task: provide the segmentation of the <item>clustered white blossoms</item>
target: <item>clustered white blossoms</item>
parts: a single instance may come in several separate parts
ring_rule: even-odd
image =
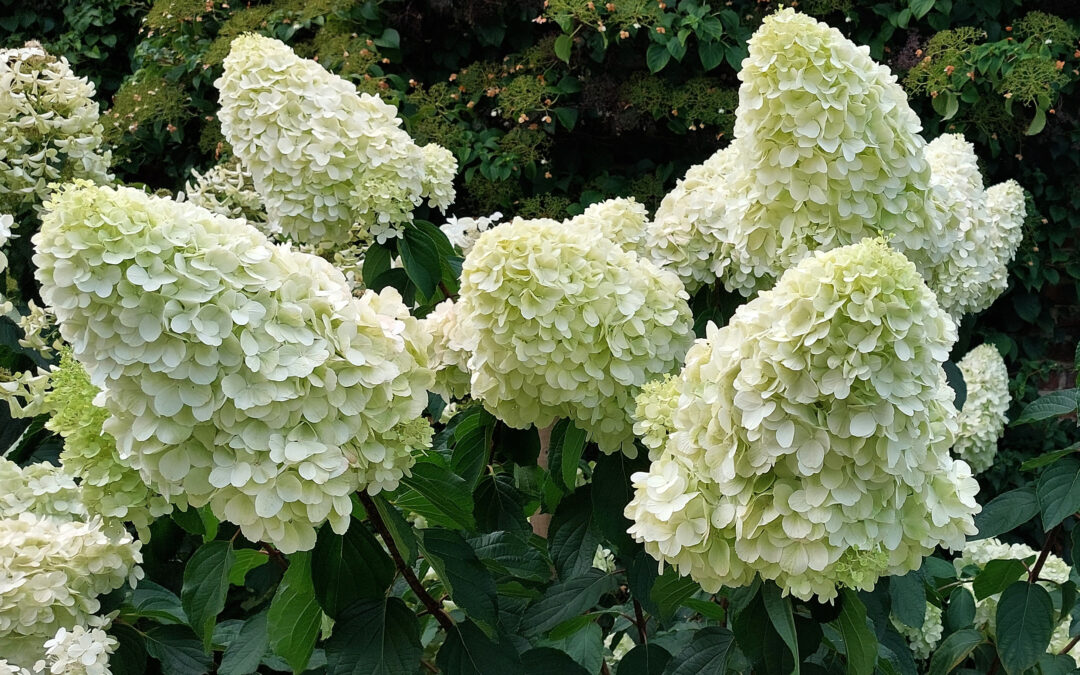
[[[998,441],[1004,433],[1010,401],[1008,373],[1004,361],[996,347],[987,343],[973,349],[957,364],[962,373],[968,394],[959,415],[957,439],[953,447],[954,454],[967,462],[975,473],[983,472],[992,465],[997,452]]]
[[[489,229],[496,226],[503,216],[502,212],[496,212],[488,216],[472,218],[464,217],[448,217],[446,222],[439,227],[447,237],[451,244],[460,249],[462,253],[467,255],[481,234]]]
[[[645,207],[632,198],[615,198],[595,203],[586,208],[583,213],[570,219],[568,225],[573,228],[577,228],[587,233],[600,236],[642,256],[646,255],[645,234],[648,217]]]
[[[111,415],[103,429],[115,438],[120,459],[137,469],[148,484],[174,504],[209,505],[216,516],[239,525],[247,539],[272,542],[285,553],[313,547],[316,527],[328,520],[339,533],[348,528],[353,491],[394,489],[414,461],[411,450],[429,445],[432,429],[421,416],[433,377],[426,364],[429,337],[422,334],[395,289],[353,297],[342,275],[323,259],[271,244],[257,229],[193,205],[150,196],[131,188],[99,188],[81,182],[58,191],[47,205],[34,259],[44,300],[55,310],[61,333],[102,393],[99,401]]]
[[[401,127],[395,108],[370,94],[357,94],[354,84],[328,72],[314,61],[299,58],[285,43],[254,33],[234,39],[221,76],[215,83],[220,92],[222,132],[254,180],[254,186],[264,202],[270,225],[300,244],[345,244],[353,224],[359,222],[381,240],[394,235],[399,227],[411,219],[411,211],[426,198],[432,206],[445,210],[455,197],[452,182],[458,164],[451,153],[437,146],[419,147]]]
[[[471,375],[471,395],[501,420],[514,427],[545,426],[557,418],[567,417],[588,433],[604,452],[636,453],[631,419],[636,395],[644,383],[675,370],[692,341],[692,319],[685,290],[677,277],[596,233],[562,221],[517,219],[482,234],[464,261],[453,342],[470,355],[466,366]]]
[[[1024,215],[1022,190],[1013,182],[984,191],[970,144],[948,135],[928,145],[920,136],[921,125],[890,69],[872,61],[867,47],[856,46],[837,30],[788,8],[767,18],[749,42],[749,54],[739,75],[742,81],[733,142],[703,164],[692,168],[661,204],[645,235],[646,248],[655,261],[677,272],[690,291],[719,279],[727,289],[748,296],[769,286],[783,272],[815,250],[826,250],[885,233],[893,246],[915,263],[946,310],[955,316],[984,309],[1005,289],[1004,265],[1013,257]]]
[[[99,106],[93,99],[95,91],[93,83],[75,75],[64,57],[51,56],[38,43],[28,43],[24,48],[0,50],[0,208],[16,212],[26,206],[38,204],[49,195],[51,183],[81,178],[103,183],[112,179],[107,170],[111,163],[111,151],[102,148],[103,128],[99,121]]]
[[[75,626],[71,631],[61,627],[54,637],[45,643],[46,659],[36,664],[35,668],[51,675],[112,675],[109,666],[109,658],[117,649],[118,641],[99,628],[86,628],[82,626]]]
[[[420,331],[432,337],[429,353],[429,366],[435,373],[435,384],[429,389],[447,401],[464,398],[470,392],[470,376],[467,365],[469,354],[452,340],[457,324],[457,307],[452,299],[448,299],[438,304],[420,323]]]
[[[99,596],[119,588],[126,582],[133,586],[142,578],[140,544],[121,528],[107,528],[99,517],[90,517],[81,501],[80,488],[58,467],[39,463],[22,469],[8,460],[0,458],[0,481],[3,497],[0,501],[0,652],[12,667],[42,669],[35,666],[46,652],[49,638],[66,643],[61,630],[101,623],[95,614],[100,608]],[[59,659],[63,651],[54,648],[54,653]]]
[[[962,574],[966,568],[974,567],[981,571],[992,560],[1011,560],[1034,561],[1041,552],[1023,544],[1006,544],[995,538],[989,538],[968,542],[962,552],[953,562],[958,574]],[[1040,571],[1038,583],[1051,591],[1058,585],[1066,583],[1070,577],[1071,567],[1058,556],[1049,553]],[[977,601],[974,623],[975,627],[985,631],[992,636],[996,634],[996,612],[1001,593],[997,593]],[[1071,639],[1069,632],[1071,621],[1070,613],[1066,611],[1054,631],[1047,653],[1059,654]],[[1076,645],[1069,653],[1080,667],[1080,645]]]
[[[260,196],[255,189],[251,173],[245,169],[238,159],[234,158],[226,162],[218,164],[203,173],[192,170],[192,179],[187,182],[185,190],[178,197],[215,213],[233,218],[242,218],[271,236],[279,233],[267,222],[267,215]]]
[[[953,396],[942,369],[957,331],[910,261],[877,238],[810,256],[782,276],[775,288],[740,307],[724,329],[709,325],[706,339],[695,343],[677,380],[678,397],[674,410],[645,401],[644,414],[670,418],[638,420],[654,429],[671,429],[649,471],[632,475],[636,494],[624,512],[634,522],[629,531],[651,555],[697,581],[707,592],[750,584],[757,573],[798,598],[835,599],[838,586],[869,589],[881,575],[902,574],[919,567],[923,558],[940,544],[957,550],[974,530],[977,484],[966,464],[948,455],[956,427]]]
[[[926,610],[922,626],[918,628],[908,626],[894,616],[891,617],[891,622],[901,636],[906,639],[915,658],[925,661],[931,657],[941,640],[943,633],[942,609],[927,601]]]

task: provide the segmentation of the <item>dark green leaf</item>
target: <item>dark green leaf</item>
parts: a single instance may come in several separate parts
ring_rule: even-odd
[[[632,523],[624,516],[625,506],[632,500],[634,491],[629,477],[635,472],[648,470],[647,458],[643,456],[636,460],[628,459],[622,452],[598,457],[592,476],[591,494],[592,498],[594,527],[613,550],[619,553],[625,553],[634,549],[634,542],[627,532]]]
[[[698,584],[689,577],[680,576],[674,567],[667,566],[662,574],[655,580],[650,593],[650,598],[657,608],[661,621],[668,621],[685,600],[693,596],[699,589]]]
[[[444,526],[454,529],[472,530],[476,527],[473,515],[474,506],[471,491],[466,481],[443,466],[430,462],[417,462],[412,468],[412,476],[401,479],[402,484],[412,491],[412,496],[406,491],[400,491],[395,502],[400,506],[424,516],[430,523]]]
[[[1071,457],[1062,460],[1046,468],[1039,477],[1037,491],[1044,531],[1048,531],[1072,514],[1080,510],[1080,459]]]
[[[1026,573],[1027,569],[1023,561],[1013,559],[1005,560],[990,560],[974,579],[972,586],[976,599],[980,600],[1001,592]]]
[[[469,539],[469,543],[481,561],[498,575],[505,575],[529,581],[545,582],[551,579],[552,573],[550,565],[539,550],[529,544],[526,532],[493,532]]]
[[[1037,457],[1025,461],[1021,465],[1021,470],[1031,470],[1052,464],[1062,458],[1070,455],[1080,450],[1080,443],[1075,443],[1065,448],[1060,450],[1045,453]]]
[[[911,14],[917,19],[923,18],[933,7],[935,3],[935,0],[910,0],[910,6]]]
[[[962,409],[967,397],[967,388],[961,369],[951,360],[941,364],[946,374],[948,385],[954,390],[954,407],[958,410]]]
[[[929,675],[945,675],[951,672],[965,660],[983,640],[982,632],[972,629],[964,629],[949,635],[937,648],[932,655],[929,670]]]
[[[867,625],[866,616],[866,608],[854,590],[843,588],[840,594],[841,610],[836,623],[844,641],[847,658],[847,675],[871,675],[874,671],[878,649],[876,637]]]
[[[576,124],[579,114],[578,109],[566,107],[557,107],[552,110],[561,124],[568,130],[572,130]]]
[[[490,636],[494,636],[498,619],[496,586],[490,575],[471,547],[457,532],[435,528],[420,530],[419,542],[426,561],[434,568],[438,577],[453,600],[472,620]]]
[[[698,39],[698,54],[702,67],[705,71],[709,71],[719,66],[723,62],[725,53],[725,47],[722,42],[705,39]]]
[[[565,652],[549,647],[539,647],[523,653],[521,659],[525,675],[589,675],[589,671],[586,670]]]
[[[225,651],[217,675],[247,675],[255,673],[262,659],[269,647],[268,616],[266,612],[261,612],[245,621],[237,636]]]
[[[262,551],[255,549],[235,549],[233,552],[233,563],[230,569],[228,580],[230,584],[237,586],[244,586],[247,573],[254,569],[263,565],[269,562],[269,555]]]
[[[118,644],[116,650],[109,659],[109,667],[113,675],[145,675],[146,671],[147,655],[145,640],[139,632],[131,626],[123,623],[114,622],[108,631],[111,636],[116,639]]]
[[[181,600],[190,625],[202,641],[204,651],[209,653],[213,631],[217,616],[224,609],[229,583],[229,575],[233,562],[233,554],[231,542],[225,541],[211,541],[202,545],[192,556],[185,567]]]
[[[894,576],[889,578],[889,587],[891,612],[904,624],[913,628],[921,628],[925,619],[926,605],[926,593],[922,575],[917,571],[912,571],[903,576]]]
[[[992,537],[1012,530],[1034,517],[1039,512],[1039,501],[1034,490],[1031,486],[1012,490],[999,495],[983,506],[982,511],[975,516],[975,524],[978,529],[977,539]]]
[[[490,531],[505,530],[524,531],[530,529],[524,510],[529,499],[513,485],[513,479],[504,473],[493,476],[484,476],[474,494],[476,504],[474,515],[477,524],[481,529]]]
[[[417,672],[423,649],[420,639],[420,630],[416,616],[400,598],[365,599],[348,608],[340,617],[325,648],[327,660],[326,675],[412,675]]]
[[[773,626],[790,651],[794,661],[794,667],[792,672],[798,674],[800,670],[799,648],[796,633],[794,618],[790,598],[782,597],[780,588],[774,583],[768,582],[763,585],[762,594],[765,609]]]
[[[187,617],[182,607],[181,600],[174,593],[150,580],[142,580],[133,592],[131,602],[135,610],[140,616],[154,619],[163,623],[187,623]]]
[[[283,658],[297,674],[304,671],[312,654],[320,626],[322,613],[314,593],[311,574],[311,552],[299,552],[289,556],[290,563],[270,605],[268,616],[268,634],[272,652]]]
[[[441,271],[437,246],[430,236],[426,232],[414,227],[409,227],[405,229],[402,239],[397,240],[404,270],[410,279],[425,297],[429,298],[433,297],[441,279]]]
[[[600,541],[592,530],[592,513],[589,489],[579,489],[563,500],[559,505],[552,519],[549,529],[548,545],[549,553],[561,579],[568,579],[579,575],[592,568],[592,561]]]
[[[145,633],[145,646],[148,654],[159,661],[164,675],[204,675],[210,671],[213,661],[210,655],[203,651],[201,642],[188,626],[174,625],[154,627]]]
[[[541,642],[541,646],[549,646],[564,652],[589,673],[597,673],[602,668],[604,655],[603,636],[603,631],[596,622],[585,617],[580,617],[586,619],[582,624],[565,636],[555,639],[556,631],[552,631],[549,641]],[[577,624],[576,620],[572,622]]]
[[[661,647],[656,645],[638,644],[623,656],[619,663],[615,675],[661,675],[672,658],[671,654]]]
[[[557,58],[569,64],[573,43],[572,36],[563,34],[557,37],[554,43],[554,52]]]
[[[946,627],[952,632],[971,627],[974,621],[976,603],[971,591],[963,587],[958,587],[953,589],[949,596],[946,614]]]
[[[187,509],[182,510],[178,508],[174,508],[171,514],[172,520],[183,529],[189,533],[198,536],[203,536],[206,532],[204,523],[197,508],[189,506]]]
[[[392,253],[388,247],[374,243],[366,249],[362,270],[364,285],[370,288],[374,288],[374,280],[384,273],[391,269]]]
[[[642,549],[639,549],[635,555],[627,574],[630,592],[649,614],[659,614],[659,609],[651,598],[651,592],[656,580],[659,576],[656,561]]]
[[[914,660],[908,641],[897,632],[894,626],[890,625],[879,638],[879,648],[878,663],[880,671],[896,673],[894,675],[919,675],[919,671]]]
[[[478,480],[487,464],[493,429],[494,418],[481,407],[477,406],[468,410],[454,429],[454,444],[449,467],[465,480],[471,489],[475,489]]]
[[[671,57],[671,54],[665,45],[654,43],[649,46],[646,55],[646,63],[651,73],[656,73],[663,69],[668,63]]]
[[[412,566],[418,558],[418,546],[413,528],[395,507],[387,502],[380,494],[372,498],[378,512],[390,533],[406,564]]]
[[[516,649],[511,644],[494,642],[471,622],[466,621],[458,624],[454,630],[448,632],[445,642],[439,650],[436,660],[436,664],[444,675],[506,675],[520,671],[522,665]]]
[[[1041,132],[1045,127],[1047,119],[1045,111],[1041,107],[1037,107],[1033,119],[1025,133],[1027,135],[1035,135]]]
[[[721,605],[709,600],[702,600],[694,598],[690,598],[682,602],[684,606],[700,614],[707,619],[722,622],[726,617],[727,613]]]
[[[695,632],[694,636],[689,645],[671,659],[664,671],[664,675],[724,675],[734,640],[733,634],[725,628],[707,627]]]
[[[1076,389],[1071,389],[1052,392],[1037,399],[1026,406],[1019,417],[1012,424],[1020,425],[1076,413],[1080,402],[1080,395]]]
[[[564,621],[582,614],[596,605],[604,594],[614,591],[616,587],[614,576],[596,569],[591,568],[583,574],[555,584],[548,588],[541,600],[528,609],[525,618],[525,623],[529,632],[535,635],[547,632]]]
[[[1054,628],[1054,615],[1053,602],[1048,592],[1038,585],[1019,580],[1004,590],[999,600],[996,612],[996,626],[1008,628],[997,632],[997,651],[1002,664],[1009,675],[1018,674],[1035,665],[1040,655],[1045,653]]]
[[[573,490],[576,484],[578,467],[585,445],[587,435],[567,419],[563,419],[556,423],[551,432],[549,446],[549,470],[558,483],[568,490]]]
[[[319,529],[317,541],[312,553],[311,560],[314,592],[323,610],[335,620],[341,612],[361,599],[376,599],[384,597],[396,574],[393,562],[363,522],[353,518],[345,535],[337,535],[327,522]]]

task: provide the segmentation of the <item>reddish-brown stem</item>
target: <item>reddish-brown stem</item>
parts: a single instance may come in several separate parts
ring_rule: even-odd
[[[263,546],[267,552],[271,560],[280,567],[283,571],[288,569],[289,564],[288,561],[282,553],[275,547],[271,544],[263,542]]]
[[[425,589],[413,571],[405,562],[397,548],[396,544],[371,497],[367,493],[360,491],[358,495],[360,501],[366,511],[372,524],[385,543],[392,558],[398,570],[428,611],[446,631],[454,629],[455,625],[450,616],[444,611],[439,602],[434,599]]]
[[[1059,655],[1067,655],[1077,644],[1080,640],[1080,636],[1076,636],[1071,639],[1066,645],[1059,653]]]
[[[641,644],[647,644],[647,622],[643,614],[642,606],[636,598],[633,601],[636,619],[636,623]]]
[[[1035,583],[1038,579],[1041,571],[1050,553],[1052,545],[1060,527],[1060,524],[1050,531],[1047,536],[1043,547],[1035,564],[1031,569],[1029,575],[1028,583]]]

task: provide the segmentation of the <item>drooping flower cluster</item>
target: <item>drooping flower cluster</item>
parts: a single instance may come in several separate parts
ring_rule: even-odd
[[[569,226],[609,240],[629,251],[634,251],[641,256],[645,254],[645,232],[648,216],[644,206],[632,198],[615,198],[595,203],[586,208],[583,213],[570,219]]]
[[[431,205],[443,209],[453,201],[456,161],[450,152],[438,147],[420,148],[401,127],[394,108],[371,94],[358,94],[352,83],[326,71],[317,62],[300,58],[279,40],[249,33],[234,40],[221,77],[215,83],[220,92],[222,132],[253,178],[255,187],[265,205],[270,225],[300,244],[345,244],[353,224],[358,222],[381,239],[394,234],[426,196]]]
[[[989,307],[993,302],[1008,287],[1008,265],[1013,260],[1023,236],[1023,225],[1026,214],[1026,208],[1023,190],[1016,181],[1010,180],[988,188],[986,194],[989,248],[990,254],[986,256],[983,270],[990,270],[990,279],[977,301],[972,303],[972,312],[979,312]]]
[[[517,220],[483,233],[465,260],[453,342],[470,355],[471,394],[500,419],[513,427],[546,426],[556,418],[567,417],[589,433],[603,451],[635,453],[631,418],[636,394],[645,383],[674,370],[692,341],[692,320],[685,291],[677,277],[596,233],[553,220]]]
[[[481,234],[489,229],[496,226],[503,216],[502,212],[495,212],[489,216],[473,218],[463,217],[449,217],[446,222],[439,227],[452,244],[461,250],[463,254],[467,255]]]
[[[838,31],[788,8],[767,18],[749,42],[749,55],[739,76],[742,81],[734,141],[703,164],[692,168],[662,203],[646,232],[647,249],[654,260],[679,274],[689,290],[720,280],[727,289],[747,296],[771,286],[777,277],[815,250],[827,250],[885,233],[893,246],[913,261],[946,310],[955,316],[983,309],[1001,293],[997,273],[1016,251],[1007,247],[1023,219],[1023,197],[995,210],[990,191],[984,191],[971,146],[958,137],[948,135],[928,145],[919,134],[921,127],[894,75]],[[1006,239],[998,252],[990,242]]]
[[[953,448],[954,454],[968,463],[976,474],[984,471],[992,465],[997,452],[998,441],[1004,433],[1010,401],[1009,378],[1005,363],[997,349],[988,343],[974,348],[957,364],[962,373],[966,387],[967,395],[959,415],[957,439]]]
[[[98,620],[94,615],[100,608],[99,596],[119,588],[126,582],[134,586],[142,576],[140,544],[121,528],[107,528],[100,518],[88,516],[81,501],[80,488],[56,466],[36,464],[23,469],[6,459],[0,459],[0,596],[0,652],[10,663],[29,669],[44,655],[46,641],[61,629],[92,624]]]
[[[918,628],[908,626],[893,615],[891,619],[892,624],[900,634],[906,639],[915,658],[924,661],[928,660],[936,649],[943,635],[942,609],[928,601],[922,626]]]
[[[111,152],[102,148],[103,128],[99,121],[99,106],[94,100],[94,85],[85,78],[76,77],[65,58],[49,55],[38,43],[29,43],[23,48],[0,50],[0,209],[15,212],[43,201],[51,191],[50,184],[59,181],[81,178],[103,183],[112,179],[107,172],[111,162]]]
[[[634,522],[629,531],[656,558],[693,577],[707,591],[749,584],[757,573],[799,598],[833,599],[838,585],[870,589],[879,576],[912,571],[938,544],[958,549],[974,530],[977,485],[965,463],[949,457],[956,415],[942,366],[956,337],[956,328],[910,262],[877,238],[813,255],[784,274],[774,288],[739,308],[725,328],[708,327],[708,337],[691,348],[677,383],[679,396],[670,420],[651,418],[650,425],[673,429],[649,471],[631,476],[637,492],[624,513]],[[660,415],[662,408],[655,405],[646,415]]]
[[[432,341],[429,351],[429,366],[435,373],[435,383],[430,390],[448,401],[462,398],[470,393],[470,377],[467,364],[470,355],[451,340],[457,325],[457,307],[453,301],[449,299],[438,304],[430,314],[420,321],[420,331],[432,337]]]
[[[981,571],[992,560],[1020,560],[1032,565],[1041,552],[1023,544],[1006,544],[995,538],[990,538],[967,542],[961,553],[953,562],[958,575],[973,567]],[[1063,559],[1051,553],[1047,556],[1039,573],[1039,584],[1052,591],[1055,585],[1067,583],[1070,577],[1070,567]],[[986,632],[992,636],[996,634],[996,612],[1001,593],[997,593],[977,601],[974,622],[975,627]],[[1069,633],[1071,621],[1070,613],[1066,610],[1056,626],[1047,653],[1059,654],[1071,639]],[[1080,645],[1076,645],[1069,653],[1080,667]],[[970,580],[971,576],[965,575]]]
[[[263,230],[269,236],[279,233],[267,222],[267,215],[261,198],[255,188],[251,173],[245,169],[236,158],[229,161],[216,165],[203,173],[192,170],[192,179],[187,182],[183,196],[188,201],[215,213],[233,218],[243,218],[249,223]]]
[[[44,300],[54,309],[63,335],[97,387],[110,415],[103,428],[116,439],[119,457],[140,472],[144,480],[174,504],[210,505],[216,517],[238,524],[248,539],[270,541],[286,552],[312,547],[316,527],[328,519],[339,533],[348,527],[353,491],[393,489],[413,461],[411,449],[426,445],[432,431],[420,417],[432,376],[425,363],[428,341],[394,289],[353,297],[342,275],[323,259],[271,244],[253,227],[188,204],[150,196],[130,188],[100,188],[78,183],[54,194],[36,239],[38,275]]]

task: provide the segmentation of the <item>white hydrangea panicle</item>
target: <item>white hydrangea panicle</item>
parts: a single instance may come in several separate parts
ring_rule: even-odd
[[[448,217],[446,222],[439,227],[451,243],[467,255],[481,234],[497,225],[504,215],[500,212],[496,212],[488,216],[472,218],[466,217]]]
[[[177,196],[180,201],[185,200],[218,214],[233,218],[242,218],[271,237],[281,232],[267,221],[267,215],[260,196],[256,189],[250,172],[246,170],[237,158],[233,158],[228,161],[215,165],[202,174],[192,169],[192,177],[186,184],[185,191]]]
[[[631,198],[615,198],[595,203],[586,208],[584,212],[570,219],[569,226],[580,229],[585,232],[603,237],[617,244],[627,250],[636,252],[640,257],[646,254],[645,241],[645,232],[648,216],[645,206]]]
[[[348,528],[353,491],[393,490],[414,461],[411,450],[429,445],[431,429],[421,416],[433,376],[427,365],[428,338],[393,289],[353,296],[343,276],[323,259],[270,243],[256,228],[190,204],[150,196],[130,188],[99,188],[79,183],[54,194],[35,241],[37,272],[44,300],[54,309],[63,335],[101,393],[99,401],[111,414],[103,429],[115,438],[120,459],[138,470],[146,482],[175,505],[209,505],[217,517],[239,525],[247,539],[269,541],[285,552],[312,548],[317,527],[327,519],[339,533]]]
[[[214,83],[220,92],[222,132],[250,174],[266,208],[270,225],[298,243],[335,245],[345,243],[355,222],[384,240],[412,218],[411,212],[426,196],[432,205],[444,210],[453,197],[452,179],[457,167],[452,154],[434,145],[421,148],[401,128],[396,109],[374,95],[357,93],[353,84],[329,72],[313,60],[302,59],[281,41],[255,34],[246,34],[234,40],[221,77]]]
[[[99,121],[99,105],[94,99],[95,87],[88,79],[76,77],[65,57],[49,55],[38,43],[28,43],[25,47],[0,50],[0,209],[14,211],[41,203],[51,191],[51,183],[75,179],[86,179],[101,183],[110,182],[111,151],[103,148],[103,127]]]
[[[982,269],[990,271],[990,277],[983,293],[972,305],[971,312],[979,312],[988,308],[1008,287],[1008,266],[1015,256],[1023,237],[1023,226],[1026,215],[1026,206],[1023,188],[1013,179],[987,188],[986,198],[988,239],[988,254],[984,260]]]
[[[928,661],[940,642],[943,635],[942,609],[927,601],[923,624],[919,629],[907,626],[894,615],[890,617],[892,625],[896,628],[897,632],[906,639],[914,657],[921,661]]]
[[[696,580],[707,592],[749,584],[757,573],[798,598],[834,599],[839,585],[869,590],[880,576],[915,570],[938,545],[959,549],[974,531],[977,485],[968,466],[948,455],[956,428],[956,412],[942,366],[956,337],[956,328],[910,262],[878,238],[810,256],[783,275],[775,287],[740,307],[725,328],[708,327],[707,338],[694,344],[676,381],[678,393],[665,444],[648,471],[632,475],[636,494],[624,512],[633,522],[630,532],[652,556]],[[669,415],[646,412],[638,423]]]
[[[734,261],[743,257],[726,230],[729,211],[737,213],[742,211],[735,202],[731,182],[739,168],[738,146],[731,144],[716,153],[702,164],[691,167],[670,193],[664,197],[653,219],[647,224],[644,237],[645,249],[654,262],[676,273],[690,293],[716,281],[718,275],[729,274],[734,280],[732,287],[756,286],[752,279],[743,279],[746,273]]]
[[[0,458],[0,517],[13,518],[22,513],[28,512],[43,516],[57,517],[66,520],[85,520],[89,515],[82,498],[81,486],[61,467],[45,462],[35,463],[23,468],[5,458]]]
[[[457,306],[452,299],[448,299],[438,304],[420,323],[420,331],[432,337],[428,355],[429,366],[435,372],[435,383],[431,390],[447,401],[463,398],[469,394],[470,386],[470,377],[467,365],[469,354],[452,339],[457,325]]]
[[[100,628],[89,628],[78,625],[69,630],[62,627],[57,632],[54,637],[44,643],[46,658],[37,665],[39,670],[50,675],[110,675],[109,658],[116,650],[119,645],[118,641]]]
[[[493,414],[513,427],[545,426],[564,416],[586,431],[604,452],[636,453],[631,418],[638,390],[647,382],[675,370],[693,339],[692,320],[685,291],[677,277],[605,238],[559,221],[518,219],[482,234],[464,261],[453,342],[470,354],[471,392]]]
[[[953,449],[954,454],[968,463],[975,473],[981,473],[992,466],[997,450],[998,442],[1004,433],[1008,411],[1011,401],[1007,368],[999,352],[992,344],[986,343],[973,349],[958,362],[966,387],[967,395],[958,417],[958,433]]]
[[[679,400],[679,381],[677,375],[669,374],[663,378],[646,383],[636,398],[633,430],[649,451],[650,459],[656,460],[665,445],[668,436],[674,431],[673,416]]]

